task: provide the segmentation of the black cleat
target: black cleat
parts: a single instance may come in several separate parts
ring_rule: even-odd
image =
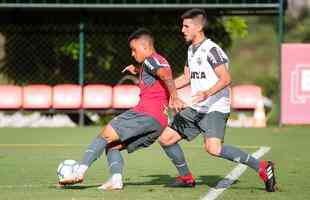
[[[259,165],[259,174],[260,178],[264,181],[265,185],[265,188],[267,192],[275,192],[276,190],[276,180],[275,176],[274,163],[270,161],[261,161]]]

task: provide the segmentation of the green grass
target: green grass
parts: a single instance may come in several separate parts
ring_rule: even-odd
[[[104,156],[91,167],[83,184],[66,189],[61,189],[54,187],[57,181],[56,170],[59,163],[65,159],[80,159],[87,145],[100,129],[96,127],[90,128],[57,128],[49,129],[45,128],[31,129],[24,128],[20,129],[2,128],[0,132],[0,199],[19,200],[23,199],[92,200],[149,200],[154,199],[169,200],[173,199],[178,200],[199,199],[213,186],[229,172],[236,164],[221,159],[213,158],[203,151],[201,137],[191,143],[183,142],[182,144],[192,172],[197,178],[198,184],[196,188],[176,189],[164,186],[174,179],[176,171],[157,143],[150,148],[138,151],[132,154],[123,153],[125,160],[125,189],[120,192],[105,192],[97,190],[97,186],[109,177],[109,173]],[[250,152],[256,151],[259,146],[270,146],[272,150],[263,157],[267,159],[272,159],[276,162],[278,169],[277,174],[280,191],[272,194],[264,192],[262,184],[257,176],[252,170],[248,169],[233,186],[224,192],[218,199],[260,199],[264,200],[269,199],[308,199],[310,195],[310,183],[308,178],[310,173],[310,160],[308,152],[310,138],[309,127],[287,127],[283,128],[251,129],[228,129],[225,142],[237,145]]]

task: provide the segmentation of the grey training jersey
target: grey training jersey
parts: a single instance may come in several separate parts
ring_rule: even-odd
[[[205,91],[209,89],[216,84],[219,79],[218,78],[214,70],[218,66],[224,63],[228,69],[228,58],[224,51],[215,43],[209,39],[205,39],[198,47],[194,48],[193,45],[189,46],[188,51],[188,57],[187,64],[189,68],[190,72],[190,81],[191,85],[192,95],[196,94],[199,91]],[[230,113],[230,107],[229,88],[227,87],[217,93],[203,101],[198,104],[191,105],[192,108],[200,112],[208,113],[214,111],[218,111],[224,113]]]

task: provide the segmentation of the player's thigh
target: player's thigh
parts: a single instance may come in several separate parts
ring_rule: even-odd
[[[227,120],[229,116],[229,113],[223,113],[215,111],[213,112],[212,112],[204,114],[198,124],[199,127],[203,132],[204,137],[209,138],[216,138],[220,140],[220,141],[224,141],[225,132]]]
[[[134,137],[127,140],[123,143],[129,154],[137,150],[142,148],[146,148],[150,146],[157,140],[161,133],[163,129],[160,125],[159,123],[158,126],[158,127],[153,130],[149,132],[146,132],[145,134]]]
[[[157,130],[160,125],[155,119],[143,113],[136,112],[131,110],[129,110],[114,118],[110,123],[110,124],[116,132],[119,137],[120,141],[123,142],[130,139],[131,138],[140,137],[138,136],[144,135],[150,132]]]
[[[113,141],[118,141],[119,139],[119,137],[117,133],[113,127],[112,128],[111,124],[106,125],[104,128],[103,127],[100,133],[100,136],[106,139],[108,143],[115,142]]]
[[[197,125],[199,118],[199,113],[193,109],[191,108],[187,108],[177,113],[174,117],[169,127],[174,130],[183,138],[189,141],[193,140],[198,135],[200,134],[200,130],[198,126]]]
[[[106,152],[110,149],[112,149],[123,150],[125,147],[124,143],[123,145],[119,140],[117,141],[112,142],[107,145]]]

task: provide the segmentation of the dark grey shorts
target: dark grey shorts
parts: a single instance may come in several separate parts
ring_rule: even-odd
[[[136,112],[132,110],[129,110],[121,114],[111,120],[110,124],[117,133],[120,138],[121,143],[125,144],[127,149],[128,153],[130,153],[140,148],[144,148],[149,146],[154,143],[161,133],[163,131],[163,127],[153,118],[144,113]]]
[[[175,115],[171,123],[170,127],[178,132],[181,136],[189,141],[192,140],[201,133],[206,137],[211,138],[213,137],[221,139],[223,141],[224,139],[226,123],[230,113],[223,113],[215,111],[208,113],[200,113],[195,110],[191,108],[186,108],[180,112]]]

